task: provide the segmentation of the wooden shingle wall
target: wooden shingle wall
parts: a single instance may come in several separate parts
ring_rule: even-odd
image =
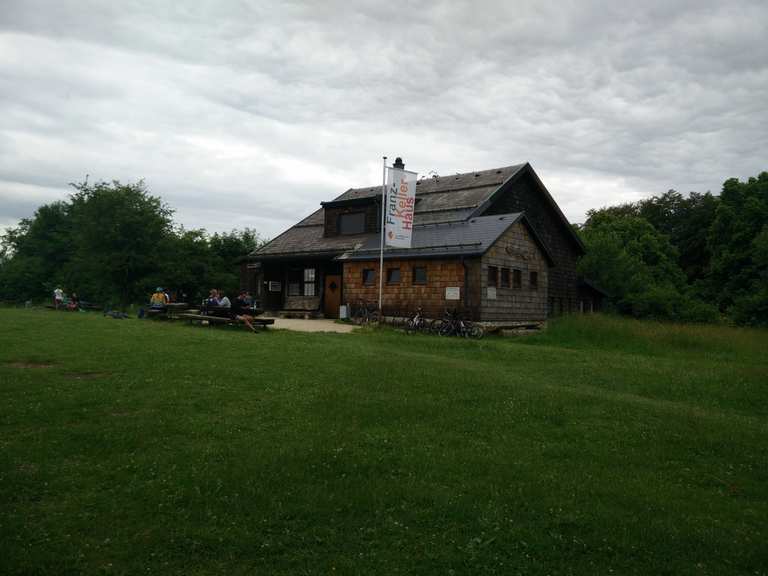
[[[396,284],[387,284],[385,279],[383,294],[383,307],[385,315],[398,315],[414,312],[418,306],[422,306],[427,317],[434,318],[441,318],[446,308],[463,307],[464,289],[464,267],[459,259],[445,260],[426,259],[422,260],[384,260],[385,275],[388,268],[400,268],[401,281]],[[354,306],[359,299],[378,304],[379,272],[379,264],[378,260],[359,262],[348,262],[344,263],[343,288],[343,301]],[[417,266],[427,267],[427,285],[418,285],[413,283],[413,269]],[[445,296],[446,287],[459,287],[462,300],[457,301],[446,301]],[[371,285],[363,285],[363,269],[375,269],[375,282]]]
[[[543,253],[533,239],[527,228],[522,222],[517,222],[482,256],[479,277],[479,284],[481,288],[481,307],[480,320],[491,322],[506,322],[537,321],[547,319],[548,275],[548,264]],[[498,268],[498,280],[495,289],[495,299],[489,294],[488,269],[491,265]],[[513,270],[519,270],[521,275],[521,287],[515,288],[513,284]],[[502,269],[509,270],[509,287],[502,287]],[[538,276],[538,286],[534,288],[530,284],[530,272],[536,272]]]
[[[372,201],[369,204],[349,207],[327,208],[324,209],[324,237],[333,237],[339,235],[338,227],[339,217],[343,214],[365,212],[365,233],[372,233],[380,231],[380,215],[378,209],[378,204]]]
[[[489,215],[523,211],[539,236],[549,249],[555,263],[549,273],[548,296],[553,299],[553,313],[574,311],[578,301],[576,269],[578,254],[568,231],[564,229],[564,225],[530,176],[526,176],[512,183],[483,215]]]

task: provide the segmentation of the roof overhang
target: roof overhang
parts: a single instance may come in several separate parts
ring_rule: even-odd
[[[305,252],[275,253],[277,254],[251,254],[243,260],[249,262],[266,261],[312,260],[331,260],[340,255],[344,251],[338,250],[331,251]]]
[[[343,200],[337,200],[326,202],[321,202],[321,206],[324,208],[337,208],[363,206],[373,204],[378,204],[381,200],[380,196],[373,196],[354,198]]]

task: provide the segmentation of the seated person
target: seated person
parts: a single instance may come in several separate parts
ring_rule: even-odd
[[[79,302],[77,294],[73,292],[71,295],[67,304],[67,309],[71,311],[74,311],[79,309]]]
[[[258,332],[252,323],[254,319],[249,304],[246,303],[242,297],[244,293],[242,293],[236,298],[234,303],[230,309],[230,314],[231,318],[244,323],[247,326],[254,332]]]
[[[155,309],[164,308],[168,301],[166,295],[163,291],[161,287],[158,287],[152,295],[150,299],[150,307]]]
[[[241,290],[238,296],[235,301],[233,307],[235,306],[239,309],[246,310],[250,310],[253,303],[252,299],[247,291]]]
[[[226,295],[223,295],[220,291],[216,293],[220,294],[219,295],[219,297],[218,306],[219,306],[223,308],[231,308],[231,303],[229,299]]]

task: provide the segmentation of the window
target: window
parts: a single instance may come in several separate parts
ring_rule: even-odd
[[[498,267],[494,266],[488,266],[488,286],[493,287],[498,287],[498,278],[499,276],[498,271]]]
[[[514,268],[513,273],[513,287],[516,289],[520,289],[522,285],[522,274],[520,270]]]
[[[400,268],[388,268],[387,271],[387,276],[386,278],[387,284],[395,284],[399,283],[401,278],[400,275]]]
[[[529,280],[529,284],[531,289],[536,290],[538,287],[538,273],[535,271],[531,271],[530,274]]]
[[[362,280],[364,285],[373,285],[375,282],[375,269],[362,269]]]
[[[361,234],[365,232],[365,212],[354,212],[356,213],[340,214],[338,222],[338,232],[342,235],[346,235]]]
[[[510,270],[506,268],[502,268],[501,271],[501,287],[504,288],[509,288],[510,286]]]
[[[291,297],[304,296],[314,296],[317,294],[315,281],[316,279],[316,268],[296,268],[288,270],[287,295]]]
[[[422,266],[418,266],[413,268],[413,284],[427,284],[427,268]]]
[[[316,292],[315,287],[315,276],[316,276],[314,268],[308,268],[304,270],[303,280],[304,282],[304,287],[303,292],[304,296],[315,296]]]

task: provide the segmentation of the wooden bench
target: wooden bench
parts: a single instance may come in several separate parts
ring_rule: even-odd
[[[189,321],[190,323],[197,322],[201,323],[206,322],[210,325],[218,324],[229,325],[238,325],[245,326],[245,324],[229,317],[218,316],[214,316],[203,314],[187,314],[178,314],[177,317]],[[274,319],[268,318],[255,318],[250,321],[252,325],[264,328],[274,324]]]

